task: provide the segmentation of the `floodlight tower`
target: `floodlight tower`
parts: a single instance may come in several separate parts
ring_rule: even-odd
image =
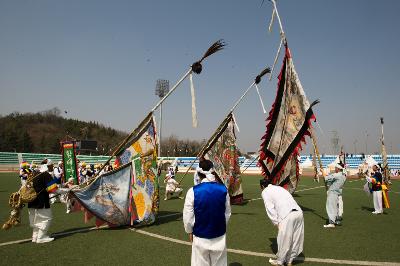
[[[337,154],[339,153],[339,138],[338,131],[334,130],[332,131],[331,131],[333,135],[331,139],[332,148],[334,153]]]
[[[169,91],[169,80],[162,79],[158,79],[156,82],[155,95],[157,95],[161,100]],[[160,116],[159,129],[159,133],[158,135],[159,139],[158,156],[161,156],[161,144],[162,120],[162,104],[160,104]]]

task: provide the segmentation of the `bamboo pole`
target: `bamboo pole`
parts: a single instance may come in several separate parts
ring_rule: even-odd
[[[142,128],[144,123],[153,113],[175,90],[183,81],[185,79],[193,72],[200,74],[202,70],[202,66],[201,64],[203,60],[215,53],[221,50],[225,47],[225,44],[222,39],[221,39],[211,45],[205,53],[200,60],[193,63],[189,69],[178,81],[166,95],[152,108],[148,116],[141,122],[139,126],[128,135],[114,151],[107,161],[103,165],[99,172],[104,169],[105,165],[109,163],[115,155],[119,153],[122,147],[124,147],[129,140],[135,135],[136,135],[141,131],[137,130]],[[94,180],[98,175],[93,177]]]
[[[265,69],[261,71],[259,75],[257,75],[255,79],[252,83],[234,104],[232,108],[230,110],[228,114],[220,124],[216,131],[213,134],[199,152],[195,159],[188,168],[183,177],[179,180],[177,188],[181,183],[189,171],[196,161],[197,160],[202,156],[203,156],[205,151],[209,148],[210,144],[213,144],[222,128],[224,127],[227,122],[232,116],[233,112],[236,108],[242,101],[248,93],[253,86],[260,83],[263,76],[264,76],[271,71],[269,67],[266,67]]]
[[[323,175],[324,176],[324,171],[322,162],[320,154],[318,149],[316,137],[314,132],[313,128],[310,128],[310,132],[313,145],[314,151],[318,160],[319,165],[320,169],[320,170]],[[327,185],[324,177],[324,182],[324,184],[327,191]]]

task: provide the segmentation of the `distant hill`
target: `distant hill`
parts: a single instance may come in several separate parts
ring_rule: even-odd
[[[61,112],[58,107],[38,113],[12,113],[6,116],[0,116],[0,151],[17,152],[54,153],[60,153],[60,141],[65,139],[67,135],[78,140],[96,140],[98,143],[98,154],[103,154],[103,147],[105,154],[114,147],[128,135],[125,133],[106,126],[94,121],[87,122],[74,119],[68,119],[61,116]]]

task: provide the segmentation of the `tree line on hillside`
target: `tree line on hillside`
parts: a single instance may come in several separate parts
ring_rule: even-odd
[[[80,151],[80,154],[109,155],[116,146],[126,137],[126,133],[105,126],[95,121],[86,122],[75,119],[62,117],[62,112],[57,107],[37,113],[23,113],[14,112],[6,116],[0,116],[0,151],[7,152],[44,153],[61,154],[60,141],[67,139],[65,138],[80,140],[97,140],[98,151]],[[161,140],[161,156],[196,156],[207,140],[199,140],[179,139],[175,134]]]
[[[56,107],[49,110],[36,113],[23,113],[14,112],[6,116],[0,117],[0,151],[13,152],[55,153],[60,153],[60,141],[68,139],[85,140],[97,140],[99,150],[94,154],[102,154],[108,152],[128,134],[105,126],[94,121],[86,122],[75,119],[62,117],[60,109]],[[89,153],[81,151],[82,155]]]

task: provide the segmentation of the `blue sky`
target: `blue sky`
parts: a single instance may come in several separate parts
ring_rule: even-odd
[[[216,39],[223,38],[228,45],[225,50],[213,56],[203,64],[203,73],[195,78],[199,125],[197,129],[191,128],[190,86],[186,80],[164,104],[163,136],[174,134],[182,138],[201,139],[209,137],[241,94],[263,68],[272,64],[279,43],[278,24],[274,25],[273,33],[269,34],[267,30],[272,8],[270,2],[233,0],[219,1],[70,1],[46,0],[30,1],[0,0],[0,114],[5,115],[14,111],[35,112],[58,106],[62,110],[68,110],[67,117],[99,121],[104,124],[127,132],[133,129],[157,101],[154,91],[157,78],[169,79],[173,85]],[[400,1],[334,0],[279,0],[278,6],[296,68],[309,100],[320,99],[321,103],[314,109],[323,132],[318,130],[321,151],[329,153],[332,131],[336,130],[347,152],[365,152],[366,133],[368,136],[368,152],[379,151],[378,141],[380,132],[379,117],[385,116],[385,137],[389,152],[400,153],[399,103],[400,98],[399,79]],[[235,112],[240,129],[238,136],[239,147],[245,151],[257,151],[265,128],[264,116],[256,94],[253,90]],[[276,71],[271,82],[264,80],[259,87],[267,109],[271,106],[276,90]],[[280,70],[281,58],[276,68]]]

